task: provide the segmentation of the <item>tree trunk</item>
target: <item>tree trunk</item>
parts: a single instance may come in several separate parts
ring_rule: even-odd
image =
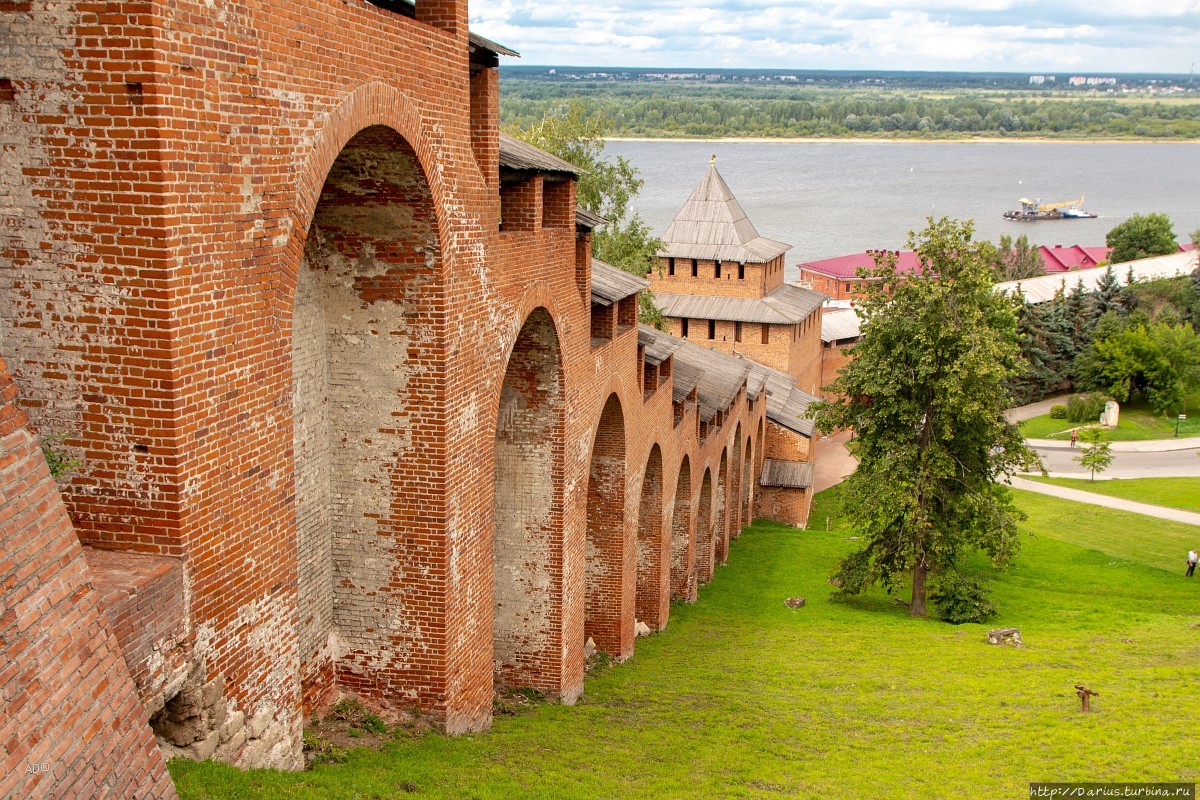
[[[910,617],[926,617],[926,567],[924,557],[920,556],[914,566],[912,584],[912,599],[910,607]]]

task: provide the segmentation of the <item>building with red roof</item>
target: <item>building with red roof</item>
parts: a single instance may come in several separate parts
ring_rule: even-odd
[[[873,279],[859,275],[859,270],[875,270],[877,256],[890,252],[885,250],[869,250],[864,252],[799,264],[801,282],[835,300],[849,300],[862,293],[861,284]],[[1106,261],[1110,248],[1103,246],[1094,247],[1053,245],[1039,247],[1046,275],[1099,266]],[[895,273],[900,274],[920,273],[921,265],[914,250],[890,251],[895,258]]]

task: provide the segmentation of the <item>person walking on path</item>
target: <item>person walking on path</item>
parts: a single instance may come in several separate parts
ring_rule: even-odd
[[[1200,555],[1195,548],[1194,548],[1189,551],[1187,558],[1187,570],[1185,574],[1188,577],[1193,577],[1198,562],[1200,562]]]
[[[1077,441],[1077,432],[1072,429],[1070,441],[1070,445],[1073,449],[1076,445]]]

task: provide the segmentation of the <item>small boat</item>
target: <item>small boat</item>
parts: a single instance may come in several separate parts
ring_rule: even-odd
[[[1004,212],[1003,218],[1018,221],[1032,221],[1058,219],[1097,218],[1096,214],[1085,211],[1080,208],[1084,200],[1082,196],[1075,200],[1044,204],[1039,199],[1033,200],[1026,198],[1020,198],[1021,210]]]
[[[1063,218],[1082,219],[1090,219],[1097,218],[1097,214],[1082,210],[1076,205],[1072,205],[1062,210],[1062,214]]]

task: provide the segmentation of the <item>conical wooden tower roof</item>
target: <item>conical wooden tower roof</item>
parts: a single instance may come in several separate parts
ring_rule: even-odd
[[[760,263],[766,262],[791,249],[789,245],[760,236],[717,170],[714,163],[671,223],[663,237],[665,244],[659,255],[669,257]]]

